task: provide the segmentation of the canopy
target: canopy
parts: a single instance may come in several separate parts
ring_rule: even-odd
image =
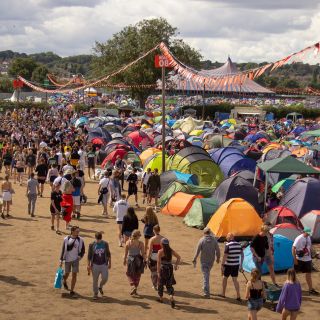
[[[293,262],[292,249],[293,241],[281,235],[277,234],[273,236],[274,246],[274,270],[279,272],[280,271],[285,271],[293,266]],[[256,267],[253,261],[252,254],[250,246],[248,246],[244,251],[244,257],[243,268],[246,272],[250,272]],[[262,274],[268,274],[268,268],[266,262],[262,266]]]
[[[212,217],[207,225],[215,235],[219,238],[225,238],[228,233],[232,233],[238,238],[246,238],[251,237],[258,233],[259,233],[262,223],[261,219],[255,210],[254,207],[244,200],[239,198],[233,198],[222,204]]]
[[[320,171],[315,169],[296,159],[291,156],[288,156],[284,158],[280,158],[263,162],[256,165],[262,170],[262,171],[270,173],[274,172],[275,173],[281,173],[304,174],[320,174]]]
[[[202,229],[207,225],[211,217],[215,212],[217,210],[219,206],[215,198],[198,198],[196,200],[195,198],[191,207],[187,213],[184,219],[184,222],[187,226]]]

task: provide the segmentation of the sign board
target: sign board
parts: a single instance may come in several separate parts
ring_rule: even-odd
[[[158,68],[162,68],[162,67],[166,68],[170,67],[170,63],[169,62],[166,58],[165,56],[161,55],[156,55],[155,58],[155,67]]]

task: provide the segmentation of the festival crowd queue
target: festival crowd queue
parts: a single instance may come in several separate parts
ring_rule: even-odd
[[[78,226],[70,224],[73,219],[81,219],[81,207],[87,200],[85,193],[85,169],[87,165],[89,179],[96,179],[96,170],[97,154],[94,145],[85,142],[83,130],[72,131],[69,127],[71,116],[67,111],[59,110],[47,112],[41,111],[31,113],[27,111],[18,115],[24,120],[24,124],[12,123],[12,116],[3,116],[2,136],[0,140],[1,152],[0,170],[4,169],[5,176],[1,186],[2,199],[1,204],[1,219],[11,218],[10,210],[14,193],[14,184],[23,185],[26,181],[27,212],[31,217],[35,216],[38,197],[43,197],[45,183],[50,184],[51,192],[50,198],[51,230],[61,235],[61,218],[71,234],[63,239],[59,266],[64,266],[63,287],[70,292],[71,297],[76,295],[75,290],[81,258],[87,261],[87,273],[92,275],[92,288],[94,301],[104,294],[104,289],[109,277],[109,271],[112,267],[112,255],[108,243],[101,232],[95,233],[95,241],[89,244],[87,252]],[[175,273],[181,261],[179,253],[174,250],[169,239],[161,234],[166,230],[161,230],[158,215],[158,196],[161,188],[160,177],[157,169],[148,169],[142,177],[143,204],[148,204],[142,220],[144,241],[141,241],[142,234],[139,230],[139,221],[133,206],[129,205],[130,196],[134,197],[135,205],[138,209],[138,180],[137,169],[133,169],[126,179],[128,186],[128,194],[124,194],[124,175],[127,165],[119,156],[112,167],[107,168],[100,180],[97,192],[98,203],[102,205],[102,214],[109,218],[114,214],[119,247],[123,247],[123,262],[130,287],[130,295],[138,295],[140,278],[149,267],[152,287],[158,294],[158,302],[163,303],[164,286],[169,296],[169,301],[172,308],[176,305],[174,298]],[[210,273],[214,263],[221,264],[221,292],[219,296],[224,299],[229,278],[231,277],[238,302],[242,301],[238,278],[239,272],[243,272],[242,265],[244,259],[243,247],[231,232],[227,236],[223,252],[221,252],[217,240],[209,228],[204,228],[202,237],[197,244],[192,262],[195,268],[200,258],[200,267],[203,277],[203,298],[211,298]],[[287,271],[287,279],[283,286],[277,309],[282,315],[282,319],[296,319],[302,303],[302,291],[296,275],[296,271],[304,272],[310,295],[318,295],[312,284],[312,266],[310,228],[305,228],[302,235],[298,236],[293,243],[292,252],[294,259],[294,268]],[[267,263],[273,285],[278,286],[273,266],[273,242],[269,224],[263,224],[259,233],[249,243],[255,266],[246,285],[244,297],[248,304],[248,319],[257,320],[257,313],[262,307],[266,297],[265,287],[261,279],[262,263]],[[68,282],[71,273],[70,285]],[[28,179],[24,181],[26,174]]]

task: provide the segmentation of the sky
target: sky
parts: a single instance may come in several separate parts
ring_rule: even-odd
[[[5,0],[0,0],[0,51],[7,50],[30,53],[52,51],[62,56],[81,54],[91,54],[95,41],[104,42],[129,24],[134,24],[143,19],[162,17],[179,30],[179,37],[201,52],[203,59],[224,62],[229,54],[235,62],[249,62],[275,61],[314,43],[320,41],[320,0],[157,0]]]

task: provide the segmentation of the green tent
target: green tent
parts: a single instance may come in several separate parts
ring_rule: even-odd
[[[306,131],[304,133],[303,131],[302,136],[309,136],[316,137],[320,137],[320,129],[316,129],[318,130]]]
[[[194,146],[189,146],[179,151],[174,155],[168,158],[166,169],[169,170],[173,170],[188,174],[193,174],[197,175],[200,186],[213,187],[215,188],[223,181],[224,177],[219,167],[211,158],[207,151],[200,147]]]
[[[196,198],[193,202],[193,204],[184,219],[184,222],[187,226],[202,229],[207,225],[210,219],[215,212],[218,208],[219,206],[217,200],[213,198]]]
[[[162,153],[155,153],[145,160],[143,167],[144,172],[146,172],[149,167],[152,171],[157,168],[160,175],[162,172]],[[168,159],[167,155],[165,155],[165,161]]]
[[[211,197],[215,189],[216,188],[208,187],[203,187],[185,183],[179,181],[175,181],[171,183],[167,189],[160,198],[159,203],[160,207],[164,207],[173,195],[178,192],[183,192],[188,194],[201,195],[205,197]]]

